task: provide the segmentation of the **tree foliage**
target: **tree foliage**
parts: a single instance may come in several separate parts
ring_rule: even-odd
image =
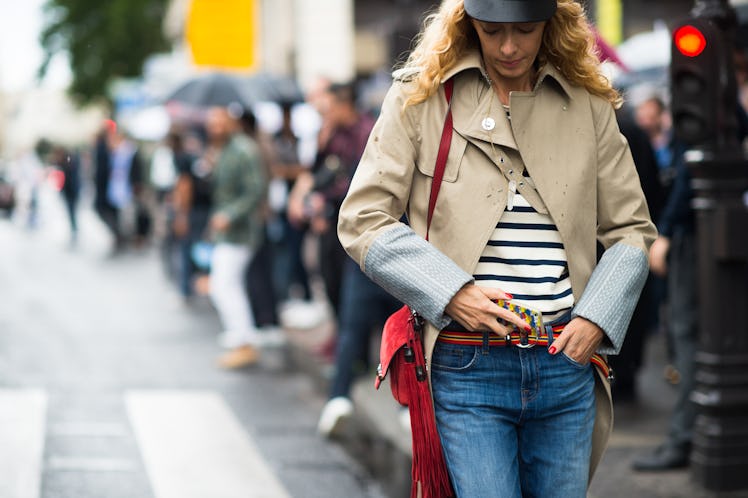
[[[79,103],[87,103],[107,97],[108,86],[114,79],[140,76],[144,62],[149,55],[165,50],[168,46],[162,31],[162,23],[168,0],[45,0],[45,27],[41,35],[41,43],[45,53],[45,58],[39,70],[40,78],[45,74],[52,56],[61,51],[69,53],[73,80],[69,91]]]

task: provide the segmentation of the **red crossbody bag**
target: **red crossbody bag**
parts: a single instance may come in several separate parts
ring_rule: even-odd
[[[411,498],[416,498],[420,486],[422,498],[445,498],[454,496],[449,479],[436,425],[423,347],[423,319],[406,305],[390,316],[384,326],[380,351],[380,359],[375,386],[378,390],[382,380],[389,374],[391,390],[394,398],[401,404],[409,407],[412,435],[412,477]],[[428,240],[429,230],[445,169],[453,132],[451,105],[453,82],[450,78],[444,85],[448,107],[438,151],[428,206],[426,240]]]

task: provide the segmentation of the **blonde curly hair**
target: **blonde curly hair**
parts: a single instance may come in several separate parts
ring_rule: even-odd
[[[576,0],[558,0],[556,13],[546,24],[542,42],[537,61],[540,67],[549,64],[557,68],[572,84],[583,87],[591,93],[608,101],[617,109],[622,105],[622,97],[600,70],[600,61],[596,51],[595,37],[582,6]],[[436,92],[444,75],[454,66],[467,49],[480,47],[479,41],[470,20],[464,9],[463,0],[444,0],[438,10],[427,17],[422,30],[416,39],[416,46],[403,66],[404,71],[415,73],[412,92],[406,101],[405,106],[413,105],[423,102]]]

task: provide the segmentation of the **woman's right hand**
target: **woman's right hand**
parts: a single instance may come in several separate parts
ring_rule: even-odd
[[[470,331],[490,331],[503,338],[511,332],[512,327],[503,325],[497,319],[502,319],[530,332],[531,327],[516,314],[498,305],[495,301],[500,299],[505,300],[512,299],[511,295],[498,289],[478,286],[474,284],[467,284],[454,295],[447,306],[445,311],[453,319]]]

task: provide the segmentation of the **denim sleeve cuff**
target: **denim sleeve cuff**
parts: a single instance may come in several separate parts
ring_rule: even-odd
[[[367,252],[364,264],[364,272],[375,282],[392,295],[415,310],[431,323],[440,329],[446,326],[452,319],[443,313],[451,298],[466,284],[473,281],[473,277],[407,226],[398,226],[377,237]]]
[[[597,351],[603,354],[618,354],[623,343],[632,314],[637,303],[648,274],[648,258],[641,249],[618,242],[606,251],[595,269],[579,301],[572,311],[572,317],[582,317],[598,325],[605,332],[607,339]]]

